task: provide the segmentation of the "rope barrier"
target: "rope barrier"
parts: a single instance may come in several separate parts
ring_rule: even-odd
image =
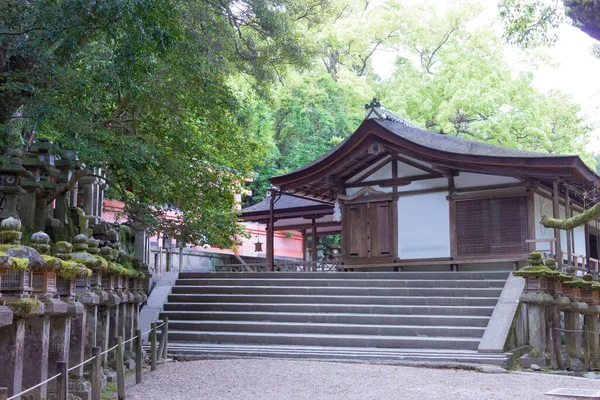
[[[593,335],[598,335],[600,334],[599,332],[595,332],[583,329],[581,330],[570,330],[558,328],[552,328],[554,329],[563,332],[582,333],[586,332]]]
[[[59,373],[19,393],[7,398],[7,400],[13,400],[18,398],[22,395],[42,386],[55,379],[62,375]],[[70,372],[88,363],[97,357],[94,356],[68,369],[67,371]],[[118,344],[100,353],[101,356],[106,354],[114,350],[120,346]],[[132,341],[138,338],[140,336],[135,336],[121,343],[123,345]],[[157,326],[156,325],[156,329],[163,327],[167,323],[164,322]],[[152,329],[140,334],[143,335],[152,332]]]
[[[11,400],[19,398],[20,396],[33,390],[61,376],[61,374],[59,373],[50,378],[49,378],[42,382],[38,383],[38,384],[27,389],[26,390],[7,398],[7,400]]]
[[[105,350],[107,351],[101,352],[101,355],[103,355],[117,348],[119,346],[117,345],[113,346],[112,348]]]
[[[133,341],[134,340],[138,338],[138,336],[134,336],[136,337],[133,337],[127,340],[122,342],[123,345]]]
[[[157,326],[156,325],[156,329],[157,329],[165,325],[166,324],[164,321],[163,323]],[[149,330],[144,332],[143,331],[142,335],[146,335],[148,333],[152,332],[152,329]]]
[[[68,372],[70,372],[78,368],[95,359],[95,357],[91,357],[91,358],[79,364],[68,369]]]

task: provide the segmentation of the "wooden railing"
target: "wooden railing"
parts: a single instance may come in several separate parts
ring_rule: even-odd
[[[330,260],[328,261],[305,261],[281,263],[274,264],[273,268],[273,272],[335,272],[338,265],[339,265],[339,261]],[[258,264],[227,264],[214,266],[217,272],[270,272],[270,266],[266,263],[262,263]]]

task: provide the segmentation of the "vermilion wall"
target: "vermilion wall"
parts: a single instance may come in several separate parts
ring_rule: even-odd
[[[208,246],[202,247],[197,245],[195,249],[204,251],[227,254],[236,254],[241,256],[260,257],[265,257],[266,245],[266,228],[264,224],[250,223],[241,223],[252,236],[249,238],[241,238],[242,245],[236,251]],[[300,233],[296,231],[275,231],[274,243],[275,255],[281,257],[303,258],[302,247],[302,237]],[[104,199],[103,208],[102,219],[110,223],[119,222],[124,223],[127,219],[122,215],[123,209],[123,203],[115,200]],[[257,238],[261,242],[263,251],[259,253],[254,251]],[[157,236],[151,238],[151,241],[157,241]],[[171,217],[175,219],[175,213],[172,213]]]

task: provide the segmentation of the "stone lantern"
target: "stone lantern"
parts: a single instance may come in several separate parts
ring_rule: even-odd
[[[61,267],[60,261],[56,259],[46,259],[47,265],[43,268],[37,268],[32,271],[32,280],[33,294],[38,295],[44,298],[53,298],[57,292],[58,280],[58,273]],[[42,231],[32,234],[31,239],[33,243],[32,246],[42,255],[50,256],[50,237]]]
[[[0,221],[11,217],[19,220],[19,216],[17,212],[17,198],[26,194],[26,190],[21,187],[21,179],[29,175],[22,165],[22,152],[18,149],[12,149],[8,151],[8,162],[0,167],[0,191],[4,194],[6,201],[5,207],[0,214]]]
[[[17,264],[18,268],[10,267],[2,277],[3,293],[16,297],[30,297],[32,289],[31,284],[31,271],[29,267],[29,260],[26,261],[24,257],[20,257]],[[24,256],[26,252],[22,251],[23,246],[20,245],[20,240],[22,235],[21,230],[21,220],[10,217],[0,222],[0,243],[10,246],[6,253],[8,257]],[[14,266],[14,257],[12,263]]]

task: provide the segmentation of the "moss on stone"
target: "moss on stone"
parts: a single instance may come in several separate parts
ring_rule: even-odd
[[[562,282],[564,286],[571,287],[577,287],[586,290],[600,290],[600,284],[599,282],[591,281],[587,281],[583,279],[579,278],[573,278],[570,280]]]
[[[9,230],[4,230],[6,231],[0,231],[0,242],[9,244],[11,243],[16,244],[20,241],[22,236],[22,232]]]
[[[11,249],[16,248],[20,248],[24,247],[22,245],[8,244],[0,244],[0,251],[5,252]]]
[[[23,318],[35,315],[39,313],[41,303],[39,300],[30,298],[25,298],[5,302],[6,304],[13,312],[15,317]]]
[[[538,252],[531,252],[529,256],[530,260],[541,260],[542,258],[542,254]]]
[[[103,257],[99,255],[94,254],[93,257],[97,260],[99,261],[99,267],[103,270],[107,270],[109,265],[108,266],[108,261]]]
[[[75,278],[84,276],[91,277],[92,271],[82,264],[72,260],[64,260],[51,256],[42,255],[42,258],[50,265],[54,265],[60,268],[59,275],[62,279],[71,280]]]
[[[11,269],[15,270],[16,271],[28,271],[29,269],[29,259],[25,258],[17,257],[11,257],[12,262]]]

